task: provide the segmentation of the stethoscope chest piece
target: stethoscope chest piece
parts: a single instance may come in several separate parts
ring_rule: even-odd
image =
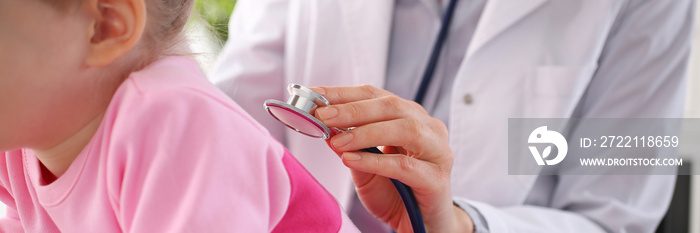
[[[290,96],[287,102],[275,100],[265,100],[264,107],[270,115],[288,127],[298,132],[311,137],[325,139],[330,138],[332,132],[336,133],[345,131],[348,129],[329,128],[319,120],[313,116],[315,110],[319,107],[329,106],[329,102],[324,97],[308,88],[297,84],[289,84],[288,91]],[[414,232],[424,233],[425,229],[418,205],[414,195],[409,187],[399,181],[394,179],[390,179],[400,195],[410,219]],[[378,154],[383,154],[380,150],[375,147],[362,149],[360,151]]]
[[[271,99],[264,102],[264,107],[270,115],[288,127],[298,132],[311,137],[324,139],[328,139],[331,134],[331,130],[319,120],[312,115],[318,107],[328,106],[329,102],[321,95],[308,88],[298,84],[290,84],[288,87],[289,99],[285,102]]]

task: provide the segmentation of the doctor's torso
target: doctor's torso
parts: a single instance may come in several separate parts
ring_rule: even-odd
[[[623,0],[527,0],[517,1],[497,0],[459,1],[453,24],[427,95],[426,110],[445,122],[449,129],[450,145],[455,157],[452,178],[453,195],[499,207],[533,203],[545,205],[557,182],[550,177],[508,175],[508,118],[651,117],[680,117],[683,100],[683,71],[687,15],[684,3]],[[412,99],[440,24],[444,4],[426,0],[372,1],[301,0],[297,1],[269,0],[262,3],[239,1],[231,21],[231,40],[226,46],[212,80],[260,122],[297,157],[314,176],[347,208],[353,193],[350,174],[324,142],[288,130],[269,116],[260,105],[267,99],[286,99],[284,87],[291,82],[308,86],[342,86],[367,84],[388,89],[407,99]],[[535,191],[544,194],[540,201],[529,200]],[[410,17],[411,11],[424,16]],[[411,37],[411,29],[417,33]],[[579,184],[591,184],[577,180]]]
[[[613,26],[622,1],[580,1],[573,5],[563,1],[528,1],[519,3],[496,1],[487,1],[481,10],[468,1],[462,1],[458,7],[453,26],[456,32],[471,31],[471,38],[464,38],[464,33],[450,35],[439,66],[438,75],[450,70],[450,55],[461,52],[461,63],[454,67],[454,76],[445,78],[449,82],[431,86],[432,92],[449,93],[449,97],[436,94],[433,98],[446,98],[450,106],[446,118],[450,133],[450,143],[455,155],[455,164],[453,170],[453,189],[456,195],[483,201],[496,205],[510,205],[522,203],[535,179],[533,176],[521,177],[507,175],[507,118],[530,117],[570,117],[584,92],[594,72],[605,41]],[[387,73],[400,71],[388,69],[398,59],[411,59],[393,56],[401,53],[391,50],[396,32],[395,11],[393,1],[300,1],[291,3],[289,14],[296,16],[287,25],[285,55],[285,82],[312,86],[323,85],[353,85],[368,84],[385,88],[393,80],[388,80]],[[426,29],[436,31],[430,35],[417,35],[413,40],[423,39],[431,43],[414,49],[421,52],[404,52],[411,55],[425,54],[417,59],[425,62],[440,23],[440,14],[432,18],[433,26]],[[481,17],[471,27],[460,24],[462,12],[480,13]],[[459,45],[455,38],[471,40],[464,51],[450,51],[450,45]],[[415,70],[414,77],[406,87],[415,86],[424,68],[424,64],[409,68]],[[303,155],[317,149],[289,144],[294,154]],[[473,190],[493,189],[494,185],[499,189],[512,192],[474,192]],[[439,101],[430,98],[428,111],[435,110]],[[414,91],[408,91],[404,98],[410,99]],[[301,136],[290,132],[287,139]],[[363,4],[375,5],[371,9]]]

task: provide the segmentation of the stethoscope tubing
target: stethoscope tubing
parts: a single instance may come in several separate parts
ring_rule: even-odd
[[[401,198],[405,207],[411,223],[414,233],[424,233],[426,232],[422,217],[415,197],[410,187],[398,180],[391,178],[390,179]],[[383,154],[379,149],[375,147],[368,148],[362,149],[360,151],[372,153],[377,154]]]
[[[311,109],[299,109],[290,103],[293,100],[315,99],[322,102],[317,103],[315,101],[313,106],[327,106],[329,103],[324,97],[318,94],[305,98],[297,98],[299,94],[292,90],[298,90],[308,93],[316,93],[309,89],[297,84],[293,84],[288,87],[290,96],[295,97],[286,103],[274,100],[267,100],[264,105],[266,110],[276,119],[288,127],[308,136],[314,137],[318,137],[307,132],[303,132],[279,118],[269,109],[273,107],[281,108],[293,113],[315,125],[325,132],[327,132],[322,139],[327,139],[332,133],[335,134],[346,130],[334,128],[328,128],[307,112]],[[446,39],[457,0],[450,0],[445,14],[442,21],[442,25],[439,32],[438,37],[433,47],[428,64],[424,73],[414,101],[421,104],[431,80],[444,43]],[[390,179],[401,198],[406,210],[414,233],[426,233],[424,224],[417,201],[410,187],[398,180],[391,178]],[[359,150],[361,151],[377,154],[383,154],[377,147],[372,147]]]
[[[457,0],[450,0],[442,21],[442,25],[439,32],[431,53],[426,69],[424,73],[418,90],[414,99],[414,101],[422,105],[427,90],[437,65],[438,60],[449,30]],[[408,214],[414,233],[424,233],[426,232],[422,217],[416,200],[410,187],[395,179],[391,179],[391,181],[400,195]],[[373,153],[382,154],[382,152],[376,148],[361,149],[361,151]]]

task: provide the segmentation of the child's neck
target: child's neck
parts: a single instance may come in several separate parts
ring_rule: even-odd
[[[100,126],[104,114],[100,114],[93,119],[77,132],[61,143],[51,148],[44,150],[34,150],[37,157],[43,165],[51,174],[42,174],[44,181],[48,184],[54,181],[65,173],[75,159],[90,141]]]
[[[75,86],[71,88],[72,94],[56,95],[61,97],[60,106],[56,106],[58,112],[52,121],[46,124],[50,128],[38,136],[33,145],[27,146],[33,150],[44,168],[42,176],[47,184],[52,182],[64,174],[76,158],[91,140],[101,124],[103,118],[116,91],[129,74],[124,74],[125,66],[116,62],[108,67],[91,67],[82,71],[79,77],[75,78]]]

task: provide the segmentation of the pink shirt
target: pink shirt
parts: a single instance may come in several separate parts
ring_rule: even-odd
[[[42,179],[40,163],[32,151],[27,149],[5,152],[0,161],[0,200],[7,205],[7,218],[0,220],[0,231],[7,232],[283,232],[356,232],[357,230],[342,212],[337,203],[282,146],[271,137],[268,132],[243,111],[236,104],[207,81],[193,60],[183,57],[167,57],[140,71],[131,74],[116,92],[97,132],[63,176],[47,186]]]

